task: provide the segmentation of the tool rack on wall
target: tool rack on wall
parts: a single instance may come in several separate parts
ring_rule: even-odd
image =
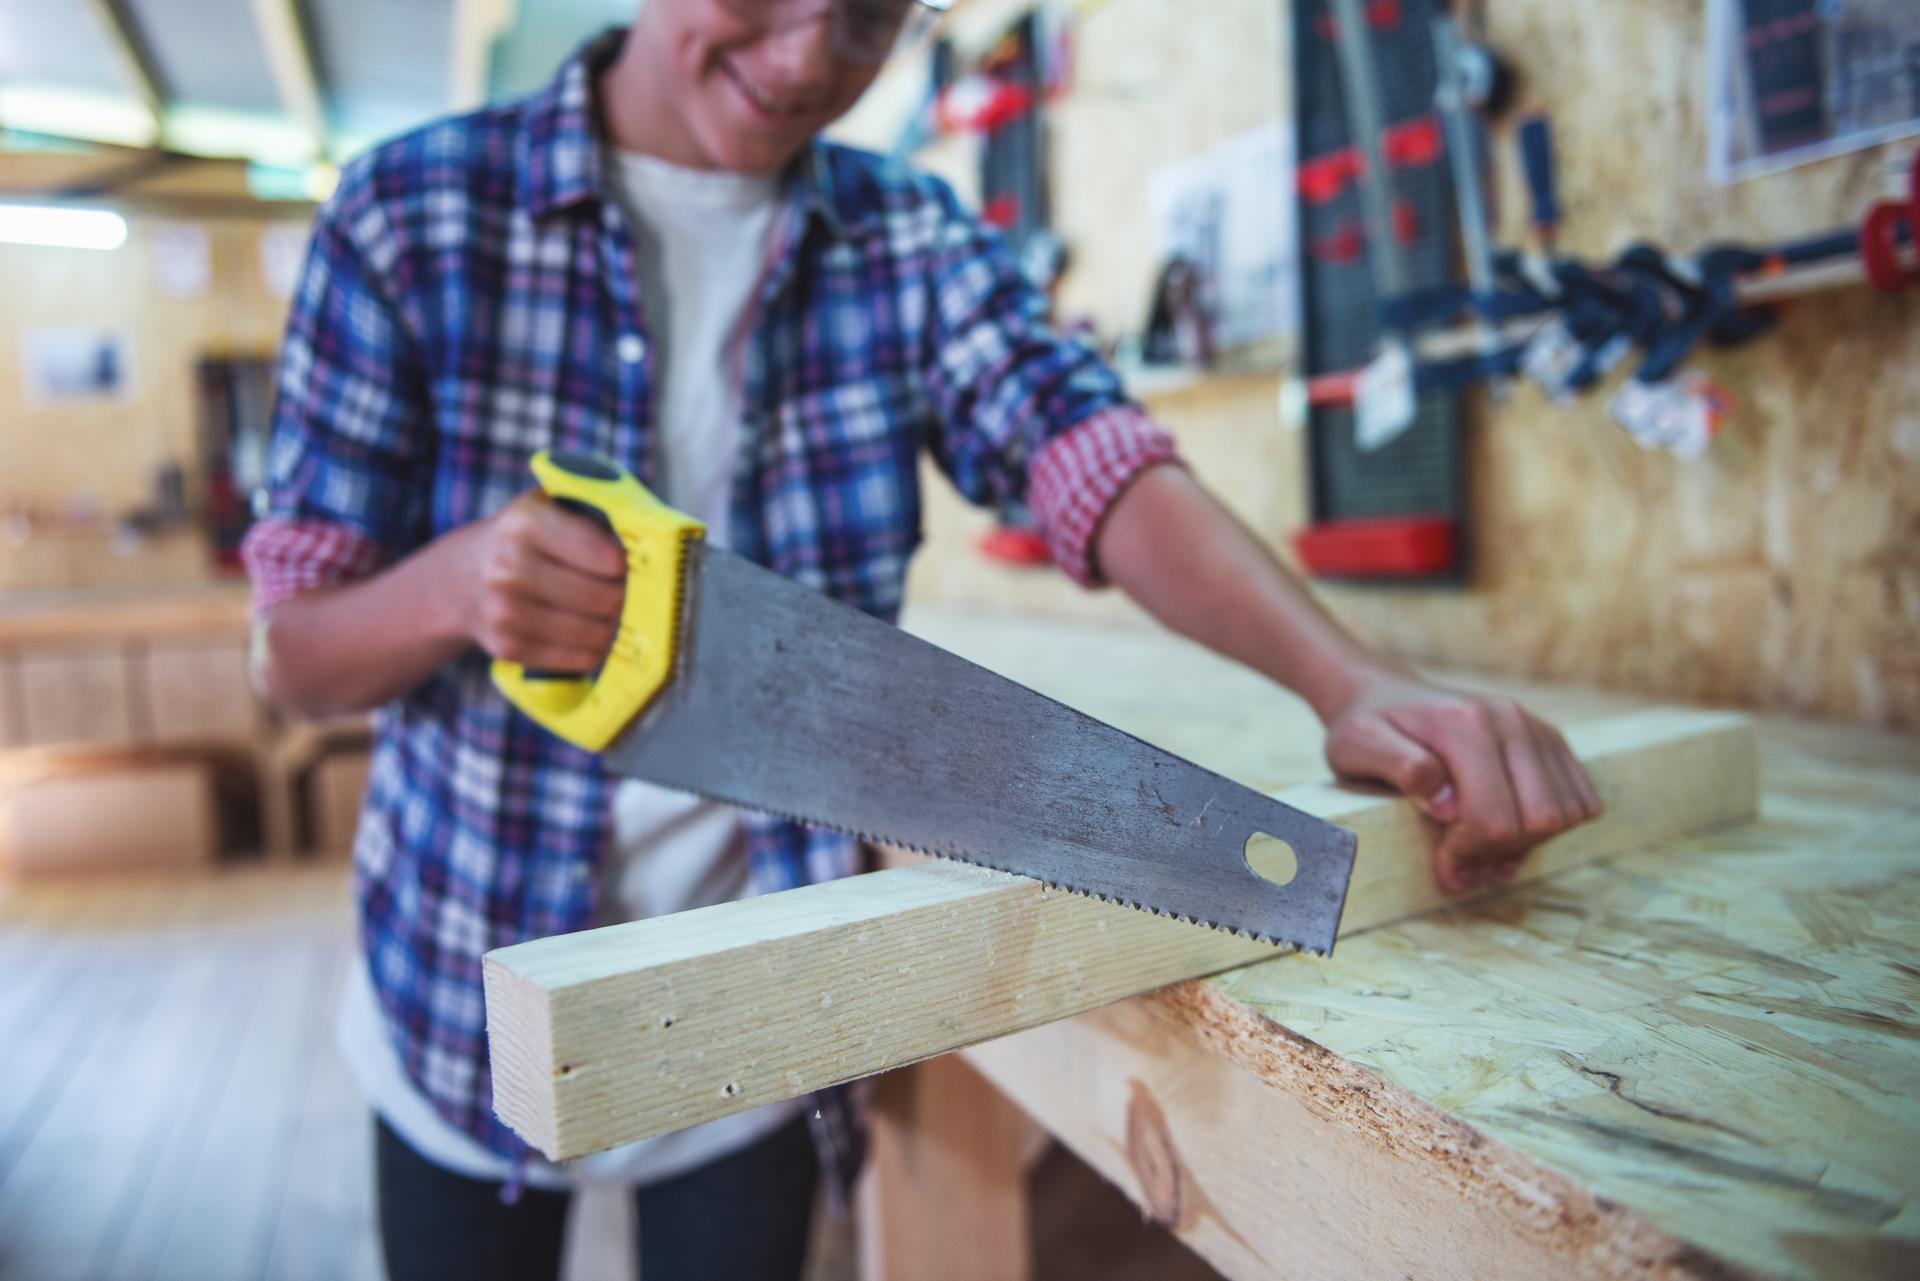
[[[1307,411],[1311,524],[1295,541],[1304,566],[1316,576],[1447,583],[1465,576],[1465,549],[1460,535],[1465,499],[1460,395],[1453,390],[1418,394],[1411,423],[1392,441],[1370,451],[1357,444],[1352,404],[1312,404]],[[1362,205],[1363,150],[1344,104],[1336,15],[1328,0],[1297,0],[1292,5],[1303,372],[1309,380],[1367,365],[1382,338],[1380,293]],[[1380,97],[1381,143],[1392,210],[1392,227],[1409,290],[1431,289],[1453,282],[1457,225],[1444,132],[1434,110],[1437,70],[1430,32],[1436,0],[1371,0],[1364,8]]]

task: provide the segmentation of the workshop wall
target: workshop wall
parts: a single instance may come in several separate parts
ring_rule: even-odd
[[[1706,459],[1693,463],[1642,450],[1607,418],[1604,393],[1558,409],[1524,386],[1499,407],[1475,402],[1468,444],[1472,581],[1463,589],[1326,589],[1332,607],[1363,634],[1421,663],[1584,683],[1679,699],[1770,708],[1906,727],[1920,726],[1920,304],[1857,288],[1796,301],[1779,329],[1742,351],[1697,356],[1693,364],[1733,392],[1739,408]],[[1548,111],[1557,131],[1566,251],[1593,258],[1642,236],[1684,250],[1722,237],[1762,241],[1849,225],[1886,187],[1888,149],[1867,151],[1721,189],[1705,179],[1704,0],[1628,0],[1576,7],[1551,0],[1484,0],[1485,37],[1523,70],[1523,107]],[[1290,97],[1280,5],[1266,0],[1213,0],[1203,12],[1148,0],[1106,0],[1081,18],[1072,96],[1051,114],[1056,221],[1074,256],[1060,295],[1065,313],[1092,314],[1105,332],[1138,331],[1157,262],[1141,193],[1157,166],[1270,118]],[[1143,398],[1178,434],[1197,471],[1276,549],[1305,521],[1304,436],[1280,419],[1278,377],[1228,376]],[[1109,619],[1139,619],[1114,593],[1088,598],[1051,573],[1007,569],[982,561],[971,542],[989,522],[930,484],[929,543],[914,567],[912,598]],[[1517,244],[1525,206],[1508,137],[1500,137],[1500,240]],[[928,155],[936,169],[965,171],[946,142]]]
[[[0,589],[193,582],[212,577],[205,538],[198,526],[116,546],[110,517],[150,501],[156,470],[171,460],[186,468],[190,504],[198,501],[194,363],[200,358],[270,354],[277,347],[288,304],[267,286],[261,263],[261,232],[273,223],[238,219],[207,222],[212,270],[199,297],[171,298],[155,284],[154,241],[164,224],[149,218],[129,218],[129,241],[118,250],[104,252],[0,245],[0,476],[0,517],[23,510],[36,513],[24,538],[17,519],[0,529]],[[33,332],[69,327],[120,331],[128,338],[130,360],[123,395],[94,400],[44,402],[30,390],[24,347]],[[97,507],[110,518],[80,523],[51,519],[78,504]]]

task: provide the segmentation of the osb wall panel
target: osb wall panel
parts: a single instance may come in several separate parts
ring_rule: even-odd
[[[1690,463],[1640,450],[1607,419],[1604,394],[1558,409],[1522,386],[1499,408],[1476,404],[1468,443],[1473,579],[1464,590],[1328,588],[1332,606],[1362,634],[1417,661],[1598,685],[1647,694],[1920,728],[1920,303],[1854,290],[1797,301],[1777,331],[1740,352],[1705,354],[1694,364],[1734,392],[1739,411],[1706,460]],[[1558,134],[1566,250],[1599,257],[1642,235],[1684,249],[1719,237],[1767,240],[1849,224],[1884,188],[1888,151],[1861,153],[1722,189],[1705,182],[1704,13],[1700,0],[1622,0],[1606,5],[1563,5],[1554,0],[1486,0],[1487,37],[1524,68],[1527,104],[1550,111]],[[1166,146],[1197,147],[1258,122],[1271,104],[1284,64],[1281,29],[1251,0],[1237,23],[1137,0],[1109,0],[1084,20],[1075,95],[1055,133],[1056,197],[1075,263],[1062,298],[1114,329],[1134,324],[1154,264],[1141,195]],[[1151,408],[1176,431],[1197,472],[1279,550],[1306,516],[1301,437],[1278,418],[1278,379],[1236,378],[1152,399]],[[914,598],[1137,622],[1139,614],[1112,593],[1089,599],[1053,575],[985,565],[970,545],[986,520],[930,484],[928,539],[910,581]],[[1524,209],[1508,138],[1501,137],[1501,239],[1518,242]],[[1080,93],[1098,90],[1107,132],[1075,130]]]
[[[203,297],[170,299],[155,288],[151,252],[155,223],[131,218],[129,240],[119,251],[101,252],[0,245],[0,434],[0,510],[17,504],[44,511],[84,496],[112,514],[138,507],[150,499],[155,470],[170,459],[185,465],[192,486],[197,475],[194,362],[204,355],[268,354],[277,347],[287,305],[265,286],[258,258],[259,221],[205,222],[211,236],[212,278]],[[211,576],[203,540],[196,531],[158,537],[132,549],[116,548],[104,529],[76,530],[42,526],[24,543],[0,538],[0,589],[193,582]],[[22,345],[28,333],[67,326],[125,331],[131,344],[127,395],[98,401],[38,403],[29,395]]]

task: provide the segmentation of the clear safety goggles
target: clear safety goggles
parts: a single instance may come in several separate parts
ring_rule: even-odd
[[[787,30],[828,15],[831,46],[836,54],[847,61],[870,65],[879,65],[902,40],[919,33],[951,5],[952,0],[721,0],[722,6],[741,20],[752,23],[769,33]]]

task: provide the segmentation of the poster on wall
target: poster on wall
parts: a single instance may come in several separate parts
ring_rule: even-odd
[[[1920,4],[1912,0],[1711,0],[1708,7],[1709,171],[1716,182],[1726,183],[1920,134]]]
[[[1214,345],[1223,351],[1288,337],[1296,327],[1298,266],[1293,204],[1294,165],[1291,120],[1276,119],[1158,171],[1151,180],[1150,197],[1163,263],[1181,257],[1194,266],[1214,324]]]
[[[154,226],[149,237],[152,270],[157,289],[164,297],[184,300],[204,297],[209,291],[213,273],[211,239],[208,229],[202,225],[190,223],[165,223]]]
[[[30,401],[41,404],[117,399],[126,395],[130,378],[129,341],[124,332],[78,328],[52,328],[29,331],[22,339],[24,379]]]
[[[275,223],[263,229],[259,234],[258,253],[263,282],[273,296],[284,299],[291,298],[297,285],[299,274],[305,258],[309,233],[306,225],[295,223]]]

